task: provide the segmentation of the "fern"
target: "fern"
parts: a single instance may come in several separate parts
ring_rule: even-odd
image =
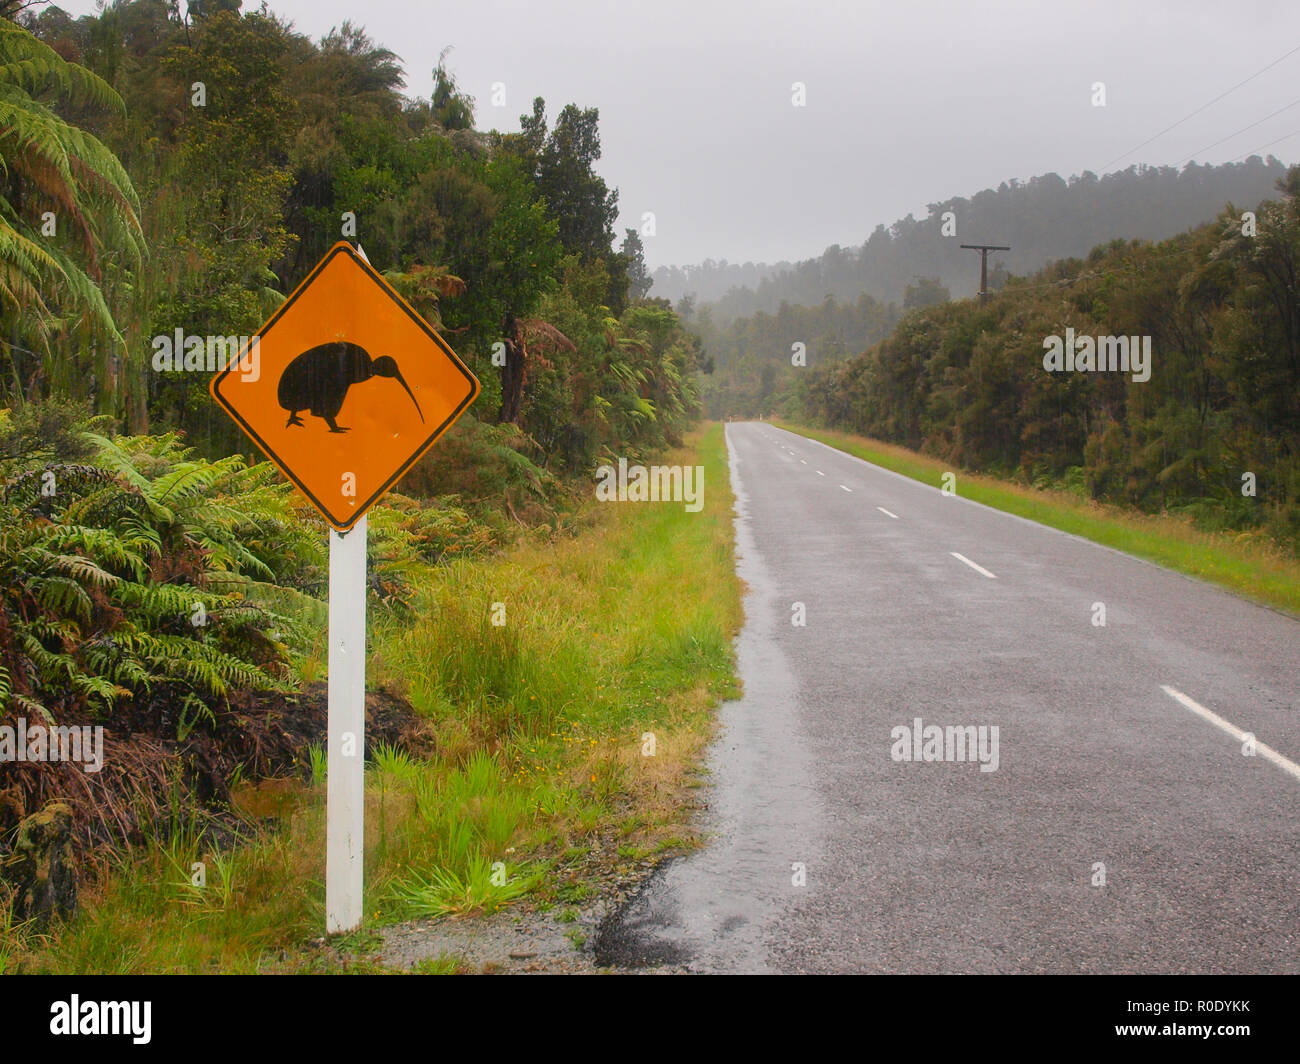
[[[97,138],[62,119],[46,100],[57,97],[76,106],[122,109],[121,99],[107,83],[83,67],[68,62],[34,36],[9,21],[0,18],[0,156],[13,184],[18,177],[26,190],[23,213],[0,195],[0,292],[29,316],[34,306],[26,301],[34,292],[38,334],[48,330],[55,315],[53,300],[73,307],[114,342],[123,342],[98,283],[103,234],[112,233],[112,249],[125,255],[127,263],[138,264],[144,252],[138,198],[122,164]],[[77,261],[60,246],[37,240],[35,222],[43,208],[55,207],[80,247]]]
[[[58,611],[68,614],[83,622],[89,622],[93,609],[92,600],[83,587],[70,577],[57,576],[41,581],[36,595],[37,599],[46,609]]]
[[[178,710],[181,734],[213,724],[212,705],[237,690],[287,690],[292,647],[304,653],[325,624],[325,604],[301,588],[319,582],[325,567],[324,538],[298,516],[286,486],[265,468],[248,468],[240,457],[208,462],[194,456],[176,434],[113,439],[89,433],[84,437],[96,448],[91,464],[0,468],[0,660],[19,664],[2,679],[6,702],[45,716],[111,712],[121,702],[159,693]],[[42,497],[39,473],[53,468],[60,488],[54,498]],[[205,625],[189,624],[198,601],[207,613]]]

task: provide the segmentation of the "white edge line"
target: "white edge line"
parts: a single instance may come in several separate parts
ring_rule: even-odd
[[[1240,729],[1171,686],[1161,685],[1162,690],[1189,710],[1221,729],[1240,743],[1244,743],[1249,733]],[[1256,752],[1294,777],[1300,780],[1300,766],[1275,750],[1256,739],[1255,744]]]
[[[1267,603],[1246,598],[1223,585],[1212,583],[1203,578],[1171,568],[1163,564],[1049,525],[958,495],[952,496],[966,504],[977,507],[1032,526],[1042,532],[1064,537],[1137,563],[1148,566],[1196,584],[1204,589],[1226,595],[1243,606],[1262,610],[1291,619],[1291,615]],[[868,466],[874,470],[917,487],[933,490],[940,489],[893,471],[807,436],[787,430],[778,430],[800,440],[816,444],[840,456]]]
[[[950,552],[951,555],[983,575],[992,579],[997,579],[996,575],[957,552]]]
[[[895,519],[899,519],[898,515],[882,507],[878,506],[876,508],[881,512],[891,518]]]

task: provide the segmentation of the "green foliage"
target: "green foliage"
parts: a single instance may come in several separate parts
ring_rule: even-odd
[[[790,372],[794,344],[803,343],[808,368],[842,360],[887,337],[897,324],[900,316],[897,305],[884,305],[863,292],[852,302],[840,302],[832,296],[804,307],[783,303],[774,314],[763,311],[724,323],[716,318],[711,307],[691,311],[689,326],[716,363],[717,371],[702,387],[703,410],[712,418],[735,416],[753,417],[766,412],[774,399],[778,381]],[[803,367],[795,370],[797,384],[802,382]]]
[[[369,586],[383,604],[394,607],[410,605],[414,592],[413,578],[422,571],[416,564],[432,565],[482,553],[500,542],[492,530],[447,498],[425,505],[410,497],[393,493],[385,496],[384,505],[373,510],[369,522],[367,561]]]
[[[11,381],[19,389],[40,372],[69,390],[81,390],[83,377],[92,370],[105,375],[107,364],[62,364],[52,356],[57,346],[79,343],[104,348],[123,341],[103,283],[140,265],[143,248],[138,199],[130,178],[118,159],[95,135],[60,116],[55,106],[120,112],[124,103],[108,83],[85,68],[69,62],[26,30],[0,17],[0,318],[13,342],[5,346]]]
[[[1244,235],[1241,211],[1229,204],[1215,223],[1157,244],[1117,241],[1097,249],[1087,260],[1058,263],[1029,279],[1013,279],[984,306],[970,300],[918,309],[902,317],[892,335],[855,358],[811,366],[768,400],[766,406],[806,420],[905,445],[967,468],[1014,476],[1025,482],[1083,485],[1093,498],[1154,511],[1170,510],[1193,516],[1204,529],[1264,529],[1292,550],[1300,546],[1300,301],[1294,281],[1300,269],[1300,167],[1278,185],[1281,198],[1256,207],[1256,235]],[[1136,382],[1130,372],[1048,373],[1043,367],[1044,338],[1064,335],[1069,327],[1079,336],[1151,337],[1151,379]],[[1254,474],[1256,494],[1243,494],[1244,474]]]
[[[204,4],[187,22],[152,0],[128,0],[76,21],[51,9],[29,19],[37,34],[0,24],[0,107],[8,118],[0,200],[0,281],[14,297],[0,309],[9,336],[17,319],[34,322],[49,355],[44,378],[16,353],[4,383],[15,406],[0,426],[0,476],[4,481],[2,680],[7,699],[56,715],[122,712],[168,700],[178,731],[202,728],[219,700],[238,689],[288,685],[313,652],[325,585],[324,530],[268,463],[246,464],[237,430],[211,403],[203,374],[154,372],[152,337],[162,334],[249,336],[354,218],[357,238],[399,291],[452,341],[486,385],[478,407],[440,446],[373,515],[369,583],[376,600],[402,613],[421,569],[497,547],[515,524],[558,523],[562,472],[583,473],[601,456],[644,454],[678,442],[697,406],[693,378],[700,351],[666,304],[626,301],[632,267],[639,297],[647,285],[637,240],[611,252],[617,198],[593,170],[601,152],[597,110],[568,105],[549,130],[542,101],[518,137],[482,133],[442,53],[429,101],[403,98],[400,60],[350,23],[314,43],[271,15],[229,3]],[[116,436],[105,422],[85,424],[85,409],[22,399],[87,395],[140,435]],[[47,203],[60,210],[63,239],[35,243],[31,228]],[[82,278],[101,315],[73,321]],[[71,353],[80,344],[95,352],[94,366]],[[508,346],[507,367],[491,356]]]
[[[474,414],[511,425],[472,457],[473,485],[437,486],[519,516],[554,490],[542,470],[584,471],[601,453],[642,453],[675,441],[697,405],[692,379],[701,354],[685,333],[640,335],[645,322],[624,317],[649,289],[639,234],[631,231],[620,253],[611,250],[618,197],[594,171],[601,154],[598,109],[565,105],[550,125],[540,98],[518,135],[475,131],[473,101],[458,85],[445,49],[438,60],[430,99],[404,99],[399,58],[349,22],[314,43],[271,15],[211,4],[187,25],[159,4],[133,0],[77,21],[49,12],[32,21],[47,44],[26,37],[32,46],[79,58],[87,69],[60,60],[68,83],[120,93],[127,110],[103,130],[143,194],[142,225],[152,251],[147,263],[119,268],[105,291],[121,309],[126,352],[112,360],[117,376],[96,400],[136,431],[176,429],[205,457],[220,457],[245,446],[232,423],[213,407],[202,375],[152,370],[153,336],[172,335],[250,336],[339,236],[353,237],[410,303],[447,337],[485,385]],[[54,393],[85,394],[82,373]]]
[[[150,230],[158,246],[157,268],[168,276],[151,308],[141,308],[149,317],[148,335],[171,334],[178,326],[191,335],[252,336],[281,300],[282,283],[273,268],[297,238],[286,227],[282,209],[292,181],[284,147],[284,130],[295,122],[296,104],[282,89],[282,62],[289,46],[282,28],[272,19],[253,14],[242,17],[228,10],[206,15],[192,45],[176,43],[159,66],[177,84],[191,105],[176,133],[176,145],[162,169],[156,221],[166,220],[165,231]],[[176,424],[190,426],[212,406],[206,380],[195,374],[168,374],[154,402],[160,413],[171,407]],[[220,421],[216,437],[228,447],[238,438],[235,428]],[[201,84],[205,102],[194,106],[191,86]]]
[[[484,857],[475,856],[463,874],[437,867],[432,868],[426,873],[413,869],[394,883],[391,889],[391,901],[408,919],[432,919],[451,914],[463,915],[473,912],[493,912],[533,889],[541,877],[540,871],[524,875],[516,869],[511,877],[498,886],[493,880],[493,869]]]
[[[610,190],[593,169],[601,154],[598,126],[599,113],[597,108],[580,109],[574,104],[566,105],[557,117],[554,128],[548,131],[544,99],[536,97],[531,114],[520,117],[522,134],[508,142],[531,166],[539,191],[560,223],[559,235],[565,250],[589,259],[609,256],[614,237],[613,224],[617,216],[617,192]]]
[[[157,693],[178,706],[181,733],[212,717],[211,706],[237,689],[284,689],[292,678],[292,655],[307,648],[313,612],[302,608],[310,596],[292,585],[311,578],[308,558],[323,566],[318,537],[309,537],[287,503],[287,489],[271,480],[266,467],[247,468],[238,456],[211,463],[195,460],[174,436],[109,438],[86,432],[82,442],[89,453],[79,465],[57,457],[68,446],[58,438],[45,452],[28,448],[17,458],[0,459],[0,513],[0,654],[6,710],[40,714],[50,721],[81,721],[132,706],[139,714]],[[0,442],[22,437],[7,415],[0,422]]]
[[[648,272],[644,257],[644,245],[636,228],[627,228],[625,238],[621,248],[621,253],[628,261],[627,271],[629,286],[628,294],[633,301],[647,298],[652,285],[652,280]]]
[[[440,54],[438,63],[433,72],[434,88],[430,102],[431,112],[436,122],[446,131],[473,129],[473,101],[459,90],[455,77],[446,67],[445,60],[450,48]]]

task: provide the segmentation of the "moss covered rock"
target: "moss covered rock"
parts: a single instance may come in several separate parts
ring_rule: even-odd
[[[12,852],[0,866],[0,877],[6,881],[13,893],[15,918],[22,920],[34,919],[39,927],[47,926],[52,915],[68,918],[76,912],[77,885],[71,845],[73,818],[71,809],[66,803],[52,802],[20,822]]]

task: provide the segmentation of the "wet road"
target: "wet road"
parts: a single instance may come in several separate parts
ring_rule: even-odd
[[[598,961],[632,966],[672,962],[697,972],[1300,972],[1300,623],[1147,563],[965,500],[922,485],[766,424],[736,422],[727,431],[738,504],[738,567],[749,588],[738,652],[745,697],[722,708],[723,734],[712,754],[709,827],[715,839],[701,852],[666,866],[597,940]]]

